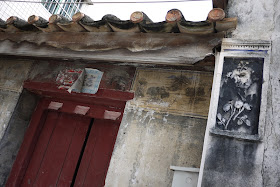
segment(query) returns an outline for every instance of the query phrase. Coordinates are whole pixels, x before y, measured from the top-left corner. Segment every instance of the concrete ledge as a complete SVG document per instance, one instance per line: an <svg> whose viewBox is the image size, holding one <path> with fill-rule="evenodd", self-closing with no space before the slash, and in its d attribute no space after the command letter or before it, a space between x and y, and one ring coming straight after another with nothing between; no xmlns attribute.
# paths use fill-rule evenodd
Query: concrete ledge
<svg viewBox="0 0 280 187"><path fill-rule="evenodd" d="M210 133L214 135L225 136L238 139L240 140L253 141L257 141L255 142L261 141L261 139L259 135L258 134L254 135L248 135L241 133L229 131L216 129L212 128L211 130L210 128Z"/></svg>
<svg viewBox="0 0 280 187"><path fill-rule="evenodd" d="M176 171L180 171L193 172L197 172L198 173L199 172L199 168L195 168L185 167L174 166L170 166L170 169Z"/></svg>

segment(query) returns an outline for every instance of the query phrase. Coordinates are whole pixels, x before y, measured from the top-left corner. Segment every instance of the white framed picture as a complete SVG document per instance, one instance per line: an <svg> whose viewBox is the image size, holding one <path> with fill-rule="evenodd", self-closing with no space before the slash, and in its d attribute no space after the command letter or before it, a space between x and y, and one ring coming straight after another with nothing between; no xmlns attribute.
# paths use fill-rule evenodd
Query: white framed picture
<svg viewBox="0 0 280 187"><path fill-rule="evenodd" d="M236 44L223 47L215 68L215 76L213 86L212 95L208 120L208 127L211 134L214 135L230 136L235 138L255 141L259 141L263 136L264 127L265 123L267 99L267 93L269 77L269 51L266 47L267 45L263 48L257 45L238 45Z"/></svg>

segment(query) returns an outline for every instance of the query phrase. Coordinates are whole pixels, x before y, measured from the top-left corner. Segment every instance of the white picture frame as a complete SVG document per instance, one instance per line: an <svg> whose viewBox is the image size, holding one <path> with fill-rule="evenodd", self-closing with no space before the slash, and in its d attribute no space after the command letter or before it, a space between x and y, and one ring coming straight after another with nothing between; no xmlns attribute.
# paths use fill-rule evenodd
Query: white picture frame
<svg viewBox="0 0 280 187"><path fill-rule="evenodd" d="M209 112L207 126L209 132L212 135L226 136L244 140L255 141L261 141L263 137L264 133L264 128L266 119L267 99L268 84L269 80L270 48L270 43L263 41L261 43L238 41L230 39L224 39L222 49L216 62L212 92ZM217 122L221 123L219 119L226 119L224 118L220 118L220 113L217 112L219 107L221 108L221 104L219 105L219 100L223 83L224 81L225 74L223 74L225 63L225 59L232 59L252 59L252 61L255 59L263 59L262 81L260 99L260 109L258 119L258 124L250 124L248 118L242 121L240 118L247 115L240 116L236 111L234 115L229 115L235 117L236 121L240 122L239 124L247 121L249 125L255 125L258 129L256 134L252 134L241 131L236 131L227 129L217 128ZM233 106L236 102L231 105L223 105L225 110L231 110L229 113L233 113L232 112L231 108L238 109ZM247 103L244 102L243 105L250 109ZM241 108L246 111L245 107ZM228 117L226 121L231 118Z"/></svg>

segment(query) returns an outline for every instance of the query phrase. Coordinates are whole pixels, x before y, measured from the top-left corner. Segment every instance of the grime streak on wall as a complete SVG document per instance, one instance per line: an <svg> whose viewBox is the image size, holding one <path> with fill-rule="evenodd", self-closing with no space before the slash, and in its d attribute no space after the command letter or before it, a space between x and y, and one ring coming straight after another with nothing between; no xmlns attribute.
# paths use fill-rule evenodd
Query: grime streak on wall
<svg viewBox="0 0 280 187"><path fill-rule="evenodd" d="M195 72L176 70L138 68L133 87L135 94L135 98L131 101L127 102L111 161L107 176L106 183L106 187L125 186L157 186L166 187L171 186L173 175L173 171L169 169L171 165L177 166L198 168L200 164L204 134L206 126L206 119L200 114L207 115L198 110L190 110L196 107L205 108L205 113L208 108L210 96L207 90L211 88L212 82L212 74L203 72Z"/></svg>

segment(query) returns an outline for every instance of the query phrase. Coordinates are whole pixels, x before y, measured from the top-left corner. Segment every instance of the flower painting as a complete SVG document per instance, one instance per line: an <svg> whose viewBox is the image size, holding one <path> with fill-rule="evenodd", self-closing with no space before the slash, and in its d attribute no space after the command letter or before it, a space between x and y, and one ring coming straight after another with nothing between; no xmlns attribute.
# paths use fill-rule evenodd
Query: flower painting
<svg viewBox="0 0 280 187"><path fill-rule="evenodd" d="M263 76L263 68L264 58L225 58L224 61L218 105L216 119L216 128L221 129L219 130L235 131L251 135L258 134L258 123L260 110L261 92Z"/></svg>

